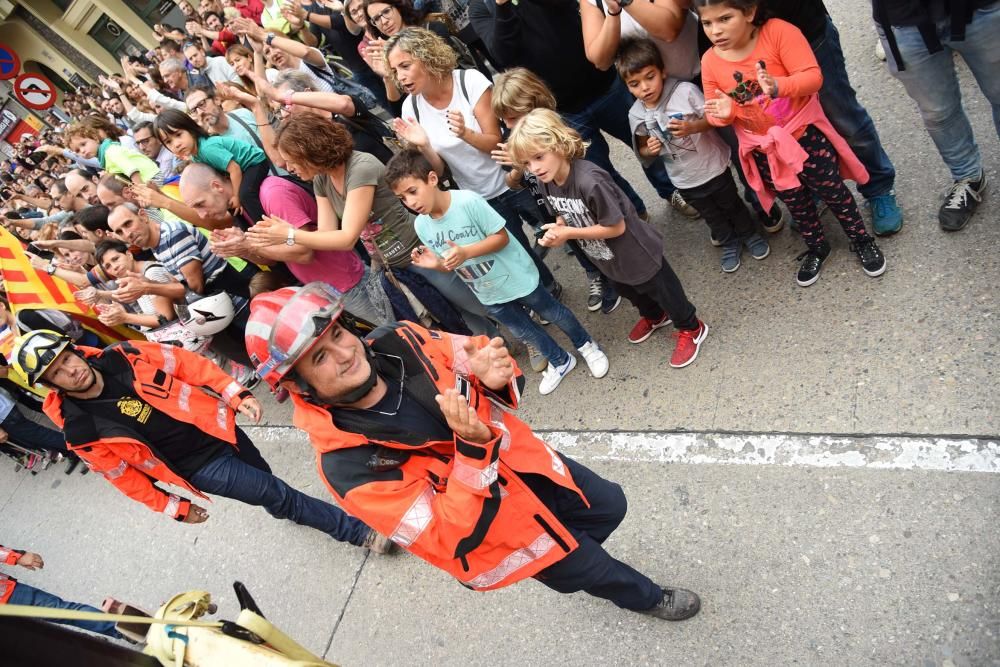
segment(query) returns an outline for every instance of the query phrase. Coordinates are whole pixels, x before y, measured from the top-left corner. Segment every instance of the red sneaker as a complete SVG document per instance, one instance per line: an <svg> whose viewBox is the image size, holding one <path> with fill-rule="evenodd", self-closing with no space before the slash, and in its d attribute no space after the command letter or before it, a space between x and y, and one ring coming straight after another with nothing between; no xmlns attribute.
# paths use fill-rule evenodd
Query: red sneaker
<svg viewBox="0 0 1000 667"><path fill-rule="evenodd" d="M668 314L665 313L657 322L644 317L639 320L628 335L628 339L630 343L637 344L646 340L652 335L653 331L659 328L670 325L672 322Z"/></svg>
<svg viewBox="0 0 1000 667"><path fill-rule="evenodd" d="M699 327L694 330L684 330L678 331L673 334L677 339L676 346L670 361L670 366L676 368L682 368L692 363L696 358L701 344L707 335L708 329L706 324L698 320Z"/></svg>

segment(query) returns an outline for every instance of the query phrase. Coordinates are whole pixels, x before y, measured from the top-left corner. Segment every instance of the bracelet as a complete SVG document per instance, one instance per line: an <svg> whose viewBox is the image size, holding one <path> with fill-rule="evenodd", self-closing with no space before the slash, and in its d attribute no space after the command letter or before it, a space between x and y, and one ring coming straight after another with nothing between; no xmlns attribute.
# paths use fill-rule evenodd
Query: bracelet
<svg viewBox="0 0 1000 667"><path fill-rule="evenodd" d="M620 9L619 12L615 13L608 11L605 13L609 16L618 16L622 13L623 9Z"/></svg>

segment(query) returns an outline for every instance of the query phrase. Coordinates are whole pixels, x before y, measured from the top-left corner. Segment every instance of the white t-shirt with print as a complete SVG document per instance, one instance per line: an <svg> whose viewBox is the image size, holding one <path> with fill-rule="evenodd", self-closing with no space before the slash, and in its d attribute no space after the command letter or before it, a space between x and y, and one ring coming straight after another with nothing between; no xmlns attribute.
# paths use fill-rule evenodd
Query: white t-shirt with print
<svg viewBox="0 0 1000 667"><path fill-rule="evenodd" d="M447 111L458 111L462 113L466 127L477 132L483 131L474 114L474 108L484 93L492 87L492 82L477 70L454 70L453 75L453 93L452 100L445 109L438 109L432 106L420 95L409 95L403 102L403 117L417 119L428 135L431 146L447 163L459 188L472 191L486 199L491 199L508 190L502 168L485 152L480 151L452 133L447 122ZM463 95L460 76L464 73L466 95Z"/></svg>

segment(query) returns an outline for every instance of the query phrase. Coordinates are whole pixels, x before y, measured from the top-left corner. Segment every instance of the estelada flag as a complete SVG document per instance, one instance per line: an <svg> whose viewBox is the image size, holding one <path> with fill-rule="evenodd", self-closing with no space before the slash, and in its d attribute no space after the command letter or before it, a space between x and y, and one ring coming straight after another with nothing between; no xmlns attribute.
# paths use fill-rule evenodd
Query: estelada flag
<svg viewBox="0 0 1000 667"><path fill-rule="evenodd" d="M21 310L44 309L58 310L70 315L88 330L96 334L106 345L128 339L143 339L142 333L123 326L109 327L99 322L97 312L90 306L76 300L74 295L78 288L55 276L51 276L32 267L20 241L7 230L0 227L0 270L11 311L16 315ZM9 355L13 337L0 339L0 352Z"/></svg>

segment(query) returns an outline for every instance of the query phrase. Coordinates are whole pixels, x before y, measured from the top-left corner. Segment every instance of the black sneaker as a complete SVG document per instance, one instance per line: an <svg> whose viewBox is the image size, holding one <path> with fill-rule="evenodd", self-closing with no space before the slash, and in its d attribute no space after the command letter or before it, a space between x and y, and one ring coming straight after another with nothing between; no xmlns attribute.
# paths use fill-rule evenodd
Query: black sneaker
<svg viewBox="0 0 1000 667"><path fill-rule="evenodd" d="M604 292L604 284L602 276L598 275L588 280L588 310L592 312L600 309L602 303Z"/></svg>
<svg viewBox="0 0 1000 667"><path fill-rule="evenodd" d="M806 287L811 285L817 281L821 270L822 264L829 255L831 250L829 244L824 240L820 245L815 248L810 248L796 257L796 261L801 261L797 276L797 283L799 286Z"/></svg>
<svg viewBox="0 0 1000 667"><path fill-rule="evenodd" d="M696 615L700 609L700 600L697 594L689 590L678 588L663 588L663 599L653 608L641 612L664 620L677 621L688 619Z"/></svg>
<svg viewBox="0 0 1000 667"><path fill-rule="evenodd" d="M605 285L605 288L600 309L602 313L606 315L611 313L618 308L621 303L622 299L615 289L610 285Z"/></svg>
<svg viewBox="0 0 1000 667"><path fill-rule="evenodd" d="M776 233L782 229L785 223L784 212L778 204L774 203L769 214L758 214L758 219L761 225L768 233L772 234Z"/></svg>
<svg viewBox="0 0 1000 667"><path fill-rule="evenodd" d="M875 277L882 275L885 271L886 267L886 260L877 245L874 238L865 236L865 238L851 244L850 249L857 254L860 260L864 271L868 276Z"/></svg>
<svg viewBox="0 0 1000 667"><path fill-rule="evenodd" d="M987 179L984 171L977 181L966 179L954 183L946 194L945 201L939 210L939 223L942 230L947 231L957 231L963 229L969 221L981 202L987 186Z"/></svg>

